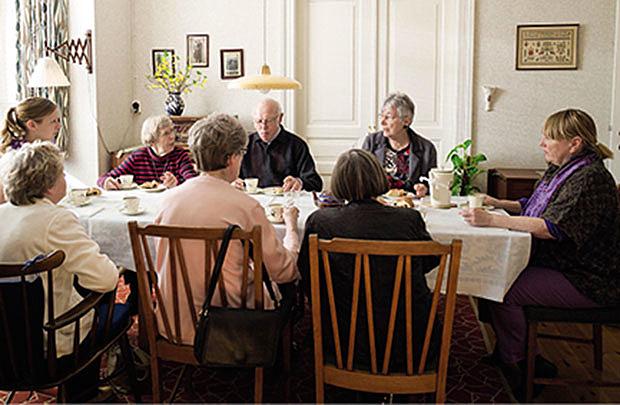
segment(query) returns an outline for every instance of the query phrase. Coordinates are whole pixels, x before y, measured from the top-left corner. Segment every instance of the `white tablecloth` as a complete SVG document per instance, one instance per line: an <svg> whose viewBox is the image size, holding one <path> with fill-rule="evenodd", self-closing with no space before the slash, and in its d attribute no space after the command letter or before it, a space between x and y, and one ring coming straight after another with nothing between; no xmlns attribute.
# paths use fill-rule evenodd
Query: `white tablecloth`
<svg viewBox="0 0 620 405"><path fill-rule="evenodd" d="M458 214L459 209L436 209L428 208L423 210L428 230L435 240L446 243L457 238L463 240L463 247L458 288L458 293L500 301L521 271L525 268L529 257L531 236L527 233L495 228L478 228L467 225ZM66 203L62 203L77 214L89 235L101 246L101 251L109 256L115 263L130 269L134 268L133 260L127 226L128 221L135 220L142 225L152 223L159 210L162 197L166 191L159 193L150 193L139 189L127 191L105 191L103 195L92 199L92 203L82 207L73 207ZM315 210L310 193L303 192L293 199L296 205L300 210L298 226L302 238L306 218ZM138 196L145 211L141 215L129 216L121 213L122 198L129 195ZM288 197L275 197L263 195L253 195L264 207L273 202L285 203ZM285 230L283 224L274 224L279 236L283 239Z"/></svg>

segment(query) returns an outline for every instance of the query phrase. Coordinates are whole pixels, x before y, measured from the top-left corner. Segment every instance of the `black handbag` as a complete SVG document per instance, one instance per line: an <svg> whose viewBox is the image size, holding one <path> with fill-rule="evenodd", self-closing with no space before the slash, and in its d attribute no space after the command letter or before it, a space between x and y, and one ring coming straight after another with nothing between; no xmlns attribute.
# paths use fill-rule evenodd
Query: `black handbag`
<svg viewBox="0 0 620 405"><path fill-rule="evenodd" d="M201 365L224 367L268 367L274 365L282 329L286 324L291 309L289 305L283 305L277 300L269 278L263 265L263 280L271 298L275 302L276 308L272 310L218 307L210 305L214 294L231 237L238 225L229 225L224 235L212 273L206 298L197 324L194 345L194 353L197 360Z"/></svg>

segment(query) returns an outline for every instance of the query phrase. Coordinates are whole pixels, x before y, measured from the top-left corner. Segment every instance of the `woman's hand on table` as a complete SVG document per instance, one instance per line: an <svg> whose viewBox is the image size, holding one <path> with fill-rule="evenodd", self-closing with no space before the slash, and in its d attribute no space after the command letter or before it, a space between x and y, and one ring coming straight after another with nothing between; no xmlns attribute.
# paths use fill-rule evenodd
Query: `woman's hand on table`
<svg viewBox="0 0 620 405"><path fill-rule="evenodd" d="M421 198L427 195L428 191L428 190L427 186L421 183L418 183L413 186L416 196L416 197Z"/></svg>
<svg viewBox="0 0 620 405"><path fill-rule="evenodd" d="M284 192L293 191L301 191L302 187L302 180L298 178L292 176L288 176L283 180L283 184L282 188Z"/></svg>
<svg viewBox="0 0 620 405"><path fill-rule="evenodd" d="M160 177L160 179L163 185L167 188L171 188L175 187L178 183L178 181L175 176L171 172L167 171Z"/></svg>
<svg viewBox="0 0 620 405"><path fill-rule="evenodd" d="M493 215L483 209L479 208L465 208L459 212L459 213L468 224L473 226L482 227L486 227L491 226Z"/></svg>
<svg viewBox="0 0 620 405"><path fill-rule="evenodd" d="M488 205L494 207L498 207L500 204L500 200L496 198L492 197L488 195L485 195L483 202L484 205Z"/></svg>
<svg viewBox="0 0 620 405"><path fill-rule="evenodd" d="M244 191L245 189L245 185L244 180L238 178L231 182L231 184L232 186L239 190Z"/></svg>
<svg viewBox="0 0 620 405"><path fill-rule="evenodd" d="M104 182L103 186L105 190L119 190L120 186L119 182L115 179L111 177L107 177Z"/></svg>

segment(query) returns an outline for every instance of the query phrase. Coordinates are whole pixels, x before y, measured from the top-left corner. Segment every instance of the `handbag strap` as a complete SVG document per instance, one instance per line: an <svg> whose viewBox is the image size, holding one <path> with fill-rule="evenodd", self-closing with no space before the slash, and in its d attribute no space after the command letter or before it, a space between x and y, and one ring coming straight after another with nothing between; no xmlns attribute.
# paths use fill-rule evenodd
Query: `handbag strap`
<svg viewBox="0 0 620 405"><path fill-rule="evenodd" d="M231 238L233 233L235 229L239 228L239 225L230 224L225 231L219 251L213 269L206 298L205 299L202 310L202 313L206 313L210 306L212 298L215 292L216 287L221 273L222 268Z"/></svg>
<svg viewBox="0 0 620 405"><path fill-rule="evenodd" d="M225 231L219 251L212 272L208 290L202 309L202 313L206 313L209 308L216 289L230 241L233 233L235 229L239 228L239 225L230 224ZM263 262L262 269L263 283L264 283L270 297L275 304L276 308L280 306L280 303L277 299L270 279ZM252 251L253 245L250 245L250 255L252 255Z"/></svg>

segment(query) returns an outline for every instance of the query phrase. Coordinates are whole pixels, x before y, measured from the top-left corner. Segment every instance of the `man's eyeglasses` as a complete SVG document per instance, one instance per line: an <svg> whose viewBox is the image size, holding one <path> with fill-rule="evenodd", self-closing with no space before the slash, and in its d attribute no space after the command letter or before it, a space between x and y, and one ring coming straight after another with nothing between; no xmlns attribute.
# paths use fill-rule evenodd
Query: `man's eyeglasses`
<svg viewBox="0 0 620 405"><path fill-rule="evenodd" d="M254 119L253 123L254 122L257 125L270 125L277 122L279 116L275 116L275 117L264 119Z"/></svg>

